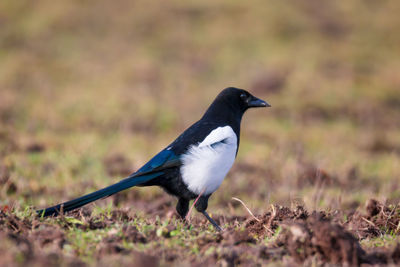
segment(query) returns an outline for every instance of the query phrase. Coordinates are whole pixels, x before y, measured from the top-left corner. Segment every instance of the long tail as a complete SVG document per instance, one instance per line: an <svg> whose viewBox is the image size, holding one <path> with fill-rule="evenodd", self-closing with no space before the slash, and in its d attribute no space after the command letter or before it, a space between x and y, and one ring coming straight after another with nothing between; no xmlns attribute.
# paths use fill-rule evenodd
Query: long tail
<svg viewBox="0 0 400 267"><path fill-rule="evenodd" d="M72 200L59 204L48 208L36 211L38 215L44 217L69 211L76 209L99 199L107 197L126 189L146 182L159 176L164 173L160 171L154 173L144 174L136 176L133 175L117 183L102 189L94 192Z"/></svg>

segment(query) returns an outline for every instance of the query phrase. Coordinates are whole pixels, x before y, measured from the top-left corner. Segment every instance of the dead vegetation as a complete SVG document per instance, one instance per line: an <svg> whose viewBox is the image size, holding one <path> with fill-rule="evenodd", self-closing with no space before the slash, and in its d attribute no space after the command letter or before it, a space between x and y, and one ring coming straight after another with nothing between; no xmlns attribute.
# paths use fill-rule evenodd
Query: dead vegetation
<svg viewBox="0 0 400 267"><path fill-rule="evenodd" d="M71 231L104 231L91 249L95 261L101 262L110 255L125 255L120 260L127 256L140 261L148 261L158 265L159 261L172 263L187 262L194 264L206 263L213 264L225 262L229 265L242 264L246 265L263 264L278 260L287 262L307 264L314 262L318 264L330 263L351 266L385 264L400 264L400 244L394 245L384 250L379 248L364 248L359 244L362 240L392 233L399 230L399 219L400 207L389 207L371 198L367 204L365 211L347 215L348 221L343 220L343 213L337 212L307 211L303 206L298 206L293 209L287 207L272 205L265 214L246 217L217 217L215 219L226 226L223 233L212 233L207 230L206 221L197 219L192 223L197 225L191 229L189 225L176 224L175 218L169 219L163 217L156 223L147 220L137 223L137 217L126 211L117 209L107 214L92 215L89 210L71 212L65 216L43 220L33 216L19 217L8 211L0 211L0 233L3 241L0 250L8 247L7 256L0 261L3 266L14 263L19 259L24 264L41 264L76 263L85 264L79 259L78 254L67 256L61 252L71 245ZM170 249L160 244L169 239L178 242L185 242L184 246L176 246ZM188 253L194 246L197 252ZM190 240L186 239L187 234L191 236ZM143 251L140 244L145 246Z"/></svg>

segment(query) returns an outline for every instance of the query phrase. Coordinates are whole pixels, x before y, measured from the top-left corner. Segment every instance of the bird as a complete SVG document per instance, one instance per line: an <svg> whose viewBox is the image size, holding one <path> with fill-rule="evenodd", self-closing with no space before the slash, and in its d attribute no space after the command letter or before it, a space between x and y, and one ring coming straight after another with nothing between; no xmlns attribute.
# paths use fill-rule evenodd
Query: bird
<svg viewBox="0 0 400 267"><path fill-rule="evenodd" d="M220 231L223 229L207 214L208 201L210 197L220 186L228 172L231 168L237 155L240 141L240 127L243 115L249 108L271 107L267 102L256 97L245 90L233 87L229 87L222 90L217 96L200 119L187 129L171 143L152 158L140 168L124 179L110 186L83 196L45 209L37 210L38 215L44 217L61 214L76 209L99 199L107 197L134 186L144 187L149 186L158 186L178 199L176 209L179 216L184 220L188 214L190 201L195 200L193 204L197 211L203 214L216 230Z"/></svg>

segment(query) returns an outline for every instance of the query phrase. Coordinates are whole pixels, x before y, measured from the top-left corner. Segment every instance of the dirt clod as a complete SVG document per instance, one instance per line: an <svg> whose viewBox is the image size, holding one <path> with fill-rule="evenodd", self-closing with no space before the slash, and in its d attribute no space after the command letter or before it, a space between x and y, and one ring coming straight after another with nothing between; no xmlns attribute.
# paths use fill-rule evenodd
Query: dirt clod
<svg viewBox="0 0 400 267"><path fill-rule="evenodd" d="M137 228L133 226L127 226L125 225L122 230L123 236L124 237L126 241L136 243L147 243L147 240L145 236L139 232Z"/></svg>
<svg viewBox="0 0 400 267"><path fill-rule="evenodd" d="M66 240L64 232L60 230L60 229L53 226L45 226L33 232L31 236L38 242L39 242L40 246L43 247L49 244L55 243L61 249L66 242Z"/></svg>
<svg viewBox="0 0 400 267"><path fill-rule="evenodd" d="M45 145L41 143L33 142L29 144L25 147L26 152L31 153L40 153L45 151L46 149Z"/></svg>
<svg viewBox="0 0 400 267"><path fill-rule="evenodd" d="M372 238L380 236L387 234L396 233L398 229L400 221L400 208L398 205L392 206L394 205L388 206L374 199L369 199L366 204L366 215L359 211L354 212L349 218L348 222L345 223L347 227L353 234L361 239L368 238Z"/></svg>
<svg viewBox="0 0 400 267"><path fill-rule="evenodd" d="M378 201L374 199L371 199L367 201L366 205L367 215L368 217L372 217L378 214L381 210L382 206Z"/></svg>
<svg viewBox="0 0 400 267"><path fill-rule="evenodd" d="M86 232L99 230L105 234L98 239L99 243L94 246L93 256L100 261L106 255L119 255L123 257L133 257L133 261L156 266L160 259L165 262L176 263L187 260L193 263L200 263L197 258L187 258L186 248L177 246L173 251L161 245L168 239L171 243L180 242L182 235L189 233L195 239L196 249L202 255L206 255L201 262L213 265L218 264L233 266L238 264L251 265L285 260L292 264L302 264L307 265L313 262L320 264L328 263L336 265L355 266L362 264L384 264L389 263L398 264L400 260L400 245L387 249L380 248L363 250L359 242L365 238L396 230L399 223L399 210L397 206L387 206L375 200L368 200L366 214L359 212L347 214L348 219L345 223L339 219L344 214L332 212L314 211L310 212L303 206L290 207L271 205L266 213L244 220L235 216L227 217L215 216L215 220L228 224L223 233L207 233L207 222L197 217L192 223L198 226L193 229L180 229L173 223L163 224L146 221L146 227L141 229L131 223L135 218L131 217L127 211L117 209L108 214L94 215L88 211L75 211L57 219L57 223L50 223L47 219L43 220L35 217L22 219L11 212L0 211L0 236L19 251L24 252L23 262L43 262L56 265L61 262L71 262L61 252L70 241L68 232L74 228ZM133 248L143 246L142 243L153 248L140 253ZM149 208L159 207L164 201L150 205ZM162 220L174 221L165 214ZM49 249L49 254L42 254L43 248ZM144 230L147 226L150 230Z"/></svg>

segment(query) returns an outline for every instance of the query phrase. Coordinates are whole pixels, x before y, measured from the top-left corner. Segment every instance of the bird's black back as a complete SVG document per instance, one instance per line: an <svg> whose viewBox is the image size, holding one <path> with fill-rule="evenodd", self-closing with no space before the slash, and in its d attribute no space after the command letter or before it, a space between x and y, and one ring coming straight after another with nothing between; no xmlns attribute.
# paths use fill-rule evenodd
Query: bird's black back
<svg viewBox="0 0 400 267"><path fill-rule="evenodd" d="M244 106L240 96L241 93L246 92L245 90L230 87L223 90L216 98L209 107L201 119L187 129L174 141L168 147L178 155L185 153L190 146L197 144L202 141L215 129L219 127L230 126L236 134L237 140L237 147L239 147L240 135L240 126L243 114L247 109L249 107Z"/></svg>

